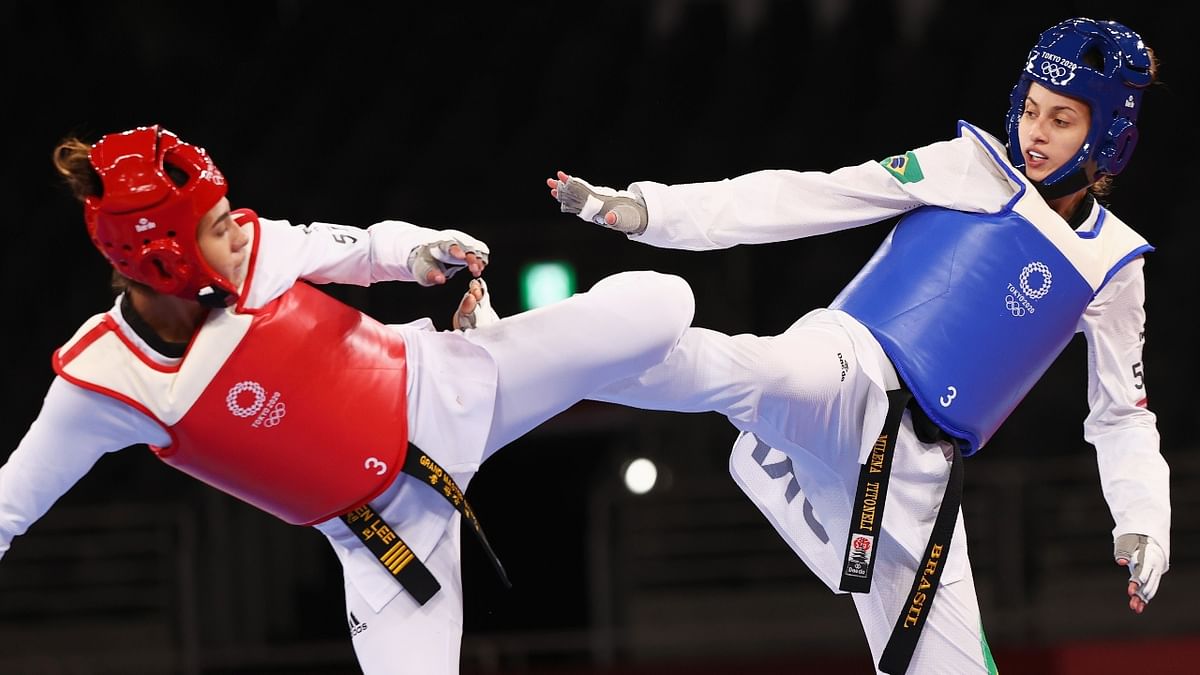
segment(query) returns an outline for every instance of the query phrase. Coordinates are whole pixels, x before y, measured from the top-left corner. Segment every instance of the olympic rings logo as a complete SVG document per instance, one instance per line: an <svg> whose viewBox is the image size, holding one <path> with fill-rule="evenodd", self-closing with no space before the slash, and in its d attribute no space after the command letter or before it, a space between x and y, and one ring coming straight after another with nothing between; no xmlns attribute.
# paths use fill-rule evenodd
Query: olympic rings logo
<svg viewBox="0 0 1200 675"><path fill-rule="evenodd" d="M1034 300L1039 300L1047 295L1051 287L1052 281L1052 274L1048 267L1042 262L1034 262L1025 266L1022 271L1019 278L1020 289L1030 298ZM1042 284L1036 289L1031 288L1028 282L1030 275L1036 272L1042 276Z"/></svg>
<svg viewBox="0 0 1200 675"><path fill-rule="evenodd" d="M1020 317L1025 315L1026 311L1017 301L1013 295L1006 295L1005 301L1006 309L1015 317Z"/></svg>
<svg viewBox="0 0 1200 675"><path fill-rule="evenodd" d="M1041 73L1052 83L1061 86L1067 85L1075 76L1075 65L1069 62L1066 65L1047 60L1043 60L1040 66ZM1032 62L1026 66L1032 73Z"/></svg>
<svg viewBox="0 0 1200 675"><path fill-rule="evenodd" d="M284 416L286 415L286 408L284 403L280 402L268 413L266 418L262 424L266 427L273 427L279 424Z"/></svg>
<svg viewBox="0 0 1200 675"><path fill-rule="evenodd" d="M230 388L226 398L227 407L235 416L244 418L255 415L263 406L266 399L266 393L264 389L259 383L252 381L242 381ZM254 403L247 407L241 406L238 402L239 395L247 391L253 392L254 398Z"/></svg>
<svg viewBox="0 0 1200 675"><path fill-rule="evenodd" d="M1046 75L1055 80L1062 78L1066 75L1067 69L1063 66L1046 61L1043 61L1041 68L1041 72Z"/></svg>

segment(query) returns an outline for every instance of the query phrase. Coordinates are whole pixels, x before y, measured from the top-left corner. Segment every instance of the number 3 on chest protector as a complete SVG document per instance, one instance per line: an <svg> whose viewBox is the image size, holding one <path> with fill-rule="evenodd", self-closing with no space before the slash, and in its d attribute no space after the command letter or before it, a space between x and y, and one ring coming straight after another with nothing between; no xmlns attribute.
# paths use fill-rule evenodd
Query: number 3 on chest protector
<svg viewBox="0 0 1200 675"><path fill-rule="evenodd" d="M949 407L957 396L957 389L953 386L947 386L947 395L939 397L939 401L942 407Z"/></svg>
<svg viewBox="0 0 1200 675"><path fill-rule="evenodd" d="M382 476L387 472L387 464L374 457L369 457L364 463L364 468L368 470L377 469L376 474Z"/></svg>

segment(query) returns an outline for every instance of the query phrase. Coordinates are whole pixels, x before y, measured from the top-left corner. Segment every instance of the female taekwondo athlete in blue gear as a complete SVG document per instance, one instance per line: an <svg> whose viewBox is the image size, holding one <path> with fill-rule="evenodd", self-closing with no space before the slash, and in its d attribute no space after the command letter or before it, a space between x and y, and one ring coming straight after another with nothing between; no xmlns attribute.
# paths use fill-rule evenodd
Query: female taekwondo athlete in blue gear
<svg viewBox="0 0 1200 675"><path fill-rule="evenodd" d="M828 308L811 311L779 336L728 335L693 327L661 367L598 392L593 398L664 410L722 412L743 432L733 447L730 466L735 479L805 562L835 592L851 591L874 657L882 672L961 673L996 671L982 628L960 513L961 457L979 451L1078 331L1088 339L1089 383L1085 438L1095 446L1104 496L1112 512L1115 560L1129 569L1129 606L1139 614L1153 597L1169 561L1169 478L1141 371L1144 316L1143 255L1153 247L1095 199L1127 165L1134 149L1143 91L1156 79L1153 55L1136 33L1119 23L1078 18L1062 22L1040 35L1012 92L1005 144L969 123L960 123L957 138L834 172L761 171L718 182L670 186L640 181L619 192L562 173L547 182L563 210L655 246L700 250L795 239L904 216L874 256ZM806 500L818 519L805 517Z"/></svg>

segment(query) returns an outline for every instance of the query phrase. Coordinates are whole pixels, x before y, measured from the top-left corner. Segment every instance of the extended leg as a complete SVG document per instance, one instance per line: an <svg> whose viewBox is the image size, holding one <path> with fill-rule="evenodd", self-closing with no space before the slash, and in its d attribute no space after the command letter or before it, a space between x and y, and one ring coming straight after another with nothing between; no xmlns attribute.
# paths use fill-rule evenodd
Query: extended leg
<svg viewBox="0 0 1200 675"><path fill-rule="evenodd" d="M780 336L761 337L748 334L731 336L707 329L690 328L664 362L636 376L615 382L592 394L589 398L647 409L686 412L714 411L726 416L740 429L751 431L776 447L841 448L847 441L856 448L862 423L857 418L865 391L856 385L854 369L857 365L851 342L842 328L819 318L799 324Z"/></svg>
<svg viewBox="0 0 1200 675"><path fill-rule="evenodd" d="M629 272L606 277L589 290L558 303L519 314L465 333L468 339L487 349L497 364L498 378L496 405L485 457L598 389L614 381L640 373L666 358L691 320L695 304L690 289L682 278L652 272Z"/></svg>

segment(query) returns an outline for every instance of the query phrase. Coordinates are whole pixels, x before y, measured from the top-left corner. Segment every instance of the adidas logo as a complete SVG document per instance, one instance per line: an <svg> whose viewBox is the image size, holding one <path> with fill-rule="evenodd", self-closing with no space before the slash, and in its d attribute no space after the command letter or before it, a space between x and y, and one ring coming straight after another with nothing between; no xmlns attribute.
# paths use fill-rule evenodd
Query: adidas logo
<svg viewBox="0 0 1200 675"><path fill-rule="evenodd" d="M351 637L353 637L366 630L368 627L367 623L359 621L352 611L349 615L349 626Z"/></svg>

